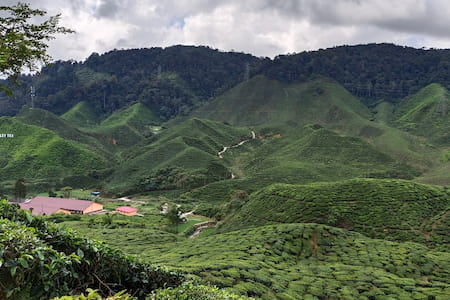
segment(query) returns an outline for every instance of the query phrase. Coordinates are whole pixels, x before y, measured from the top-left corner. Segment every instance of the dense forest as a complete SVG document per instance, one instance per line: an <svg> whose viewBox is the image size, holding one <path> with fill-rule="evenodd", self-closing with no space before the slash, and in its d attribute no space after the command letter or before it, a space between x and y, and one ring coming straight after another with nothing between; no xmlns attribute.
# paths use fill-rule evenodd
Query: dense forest
<svg viewBox="0 0 450 300"><path fill-rule="evenodd" d="M387 100L393 102L417 91L421 88L432 83L439 83L446 87L450 87L450 50L434 49L425 50L399 46L391 44L367 44L369 45L344 46L290 55L281 55L275 58L269 66L263 70L263 74L281 81L292 82L305 81L315 76L320 75L333 78L355 95L365 100L367 104L373 104L382 100Z"/></svg>
<svg viewBox="0 0 450 300"><path fill-rule="evenodd" d="M136 102L143 102L162 119L167 120L179 114L185 114L200 103L220 94L238 83L258 74L287 83L307 81L318 76L324 76L332 78L341 84L356 96L362 98L368 106L386 100L394 103L431 83L439 83L446 87L450 87L450 51L437 49L418 49L390 44L369 44L354 46L342 46L328 49L278 56L271 60L267 58L258 58L248 54L232 52L222 52L208 47L178 46L163 48L120 50L113 50L101 55L95 52L83 62L69 61L59 61L42 69L41 73L33 76L25 75L21 77L22 87L16 88L14 100L4 95L0 96L0 115L15 115L23 104L31 104L29 92L31 84L35 87L36 95L34 105L60 115L81 101L86 101L94 107L99 115L107 116L116 110Z"/></svg>
<svg viewBox="0 0 450 300"><path fill-rule="evenodd" d="M11 115L16 113L23 104L30 104L29 86L33 85L36 91L35 106L59 114L63 113L80 101L86 101L92 105L100 115L108 115L118 109L138 101L143 103L153 110L163 119L168 119L178 114L186 111L197 104L210 98L233 86L247 77L246 72L259 69L260 60L250 55L241 53L226 53L206 47L174 46L163 49L159 48L123 50L114 50L101 55L94 53L83 62L69 61L58 61L49 66L44 67L39 75L31 76L25 76L21 78L22 86L15 91L16 99L8 99L5 95L0 100L1 107L0 115Z"/></svg>

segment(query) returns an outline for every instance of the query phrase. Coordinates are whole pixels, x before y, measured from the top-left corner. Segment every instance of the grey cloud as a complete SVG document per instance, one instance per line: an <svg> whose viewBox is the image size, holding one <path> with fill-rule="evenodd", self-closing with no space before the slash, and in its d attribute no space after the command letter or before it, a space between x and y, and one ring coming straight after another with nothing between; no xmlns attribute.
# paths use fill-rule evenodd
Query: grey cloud
<svg viewBox="0 0 450 300"><path fill-rule="evenodd" d="M433 47L433 43L439 45L450 45L450 17L450 3L446 0L238 0L32 0L28 0L32 6L46 10L52 15L62 12L62 24L74 29L79 33L70 37L58 37L58 49L50 49L58 59L65 55L76 55L76 59L89 56L88 51L107 51L113 48L167 46L174 44L200 44L228 50L244 51L264 56L344 44L375 42L393 42L409 45L414 41L414 47L421 43L428 47ZM73 48L75 43L83 44L85 50ZM7 5L15 4L17 0L2 0Z"/></svg>
<svg viewBox="0 0 450 300"><path fill-rule="evenodd" d="M103 17L110 18L115 17L119 9L124 9L120 7L116 0L102 0L98 6L96 10L95 15L98 17Z"/></svg>

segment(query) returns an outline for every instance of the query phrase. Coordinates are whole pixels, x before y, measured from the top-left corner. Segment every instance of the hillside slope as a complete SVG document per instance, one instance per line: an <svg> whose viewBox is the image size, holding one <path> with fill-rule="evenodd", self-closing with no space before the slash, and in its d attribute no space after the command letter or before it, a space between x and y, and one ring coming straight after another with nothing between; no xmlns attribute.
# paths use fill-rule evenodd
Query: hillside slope
<svg viewBox="0 0 450 300"><path fill-rule="evenodd" d="M89 127L95 125L99 123L99 116L95 112L91 105L85 101L81 101L75 105L69 110L60 116L62 120L65 120L72 124L82 127Z"/></svg>
<svg viewBox="0 0 450 300"><path fill-rule="evenodd" d="M304 125L309 124L317 124L327 129L332 130L341 135L360 138L367 142L377 150L400 162L411 166L421 173L425 173L440 165L441 149L432 146L425 137L419 137L388 125L384 122L373 121L372 113L360 101L333 80L320 78L308 82L287 84L261 76L257 76L246 82L239 85L225 93L221 96L194 110L191 115L229 123L240 126L245 125L255 129L258 135L264 136L281 134L291 141L298 138L296 131L301 132ZM450 180L449 175L439 181Z"/></svg>
<svg viewBox="0 0 450 300"><path fill-rule="evenodd" d="M0 120L0 128L5 132L14 134L14 138L1 139L0 158L0 180L12 180L21 177L32 180L39 179L49 182L58 182L65 177L75 175L85 175L89 172L107 167L109 164L105 158L80 144L62 138L51 131L37 126L25 124L14 118L2 117Z"/></svg>
<svg viewBox="0 0 450 300"><path fill-rule="evenodd" d="M161 174L154 174L159 170L166 170L170 173L176 167L175 173L179 173L177 181L183 177L192 185L201 185L217 177L223 179L231 176L225 166L226 162L219 160L217 154L223 146L239 142L243 138L251 136L250 130L235 127L207 120L191 119L172 127L154 136L126 155L126 159L116 170L108 182L108 187L113 190L136 189L136 182L154 177L165 176ZM145 184L138 189L145 190Z"/></svg>
<svg viewBox="0 0 450 300"><path fill-rule="evenodd" d="M438 84L432 84L417 92L417 93L406 98L397 108L395 112L397 119L397 124L407 131L423 136L428 136L433 142L450 147L450 119L449 115L450 107L450 93L442 86Z"/></svg>
<svg viewBox="0 0 450 300"><path fill-rule="evenodd" d="M159 125L161 122L157 116L147 107L143 104L138 102L126 108L122 109L116 111L107 118L103 120L96 126L83 129L87 132L93 135L103 143L113 150L119 150L126 149L144 140L145 137L151 135L150 125Z"/></svg>
<svg viewBox="0 0 450 300"><path fill-rule="evenodd" d="M399 180L355 179L353 180L331 183L317 183L306 185L295 185L275 184L251 195L249 199L229 222L224 224L222 231L239 229L243 227L282 223L320 223L345 228L365 234L371 237L384 238L400 241L415 241L437 246L446 246L445 234L433 230L431 224L438 224L432 220L442 218L450 206L450 195L446 189Z"/></svg>

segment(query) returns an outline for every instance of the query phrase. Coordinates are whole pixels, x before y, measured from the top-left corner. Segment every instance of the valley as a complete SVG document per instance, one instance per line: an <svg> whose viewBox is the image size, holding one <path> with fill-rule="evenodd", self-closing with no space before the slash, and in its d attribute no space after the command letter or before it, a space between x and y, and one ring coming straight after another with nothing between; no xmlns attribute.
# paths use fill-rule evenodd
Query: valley
<svg viewBox="0 0 450 300"><path fill-rule="evenodd" d="M199 285L213 285L240 298L274 299L448 299L450 295L450 158L449 79L439 69L449 56L448 51L420 50L382 44L341 47L280 57L272 60L196 47L178 46L159 49L116 50L78 63L60 62L29 78L43 92L33 108L27 105L26 95L18 90L16 103L0 108L0 133L13 134L13 138L0 139L0 197L12 200L19 178L26 183L27 197L54 195L64 198L64 188L70 188L72 198L100 201L106 211L95 215L57 214L29 219L3 202L0 230L5 233L11 228L38 247L59 247L63 245L81 260L89 252L94 257L93 242L110 261L116 252L129 258L116 262L126 270L134 259L138 270L157 265L156 277L162 280L154 288L182 286L182 280ZM412 83L406 70L394 79L392 73L414 59L429 55L443 60L428 68L417 66L417 80ZM97 269L80 262L86 280L97 283L103 292L120 292L119 288L100 284L112 278L94 278L109 268L103 265ZM383 52L387 47L395 54L385 52L389 65L371 56L354 56L355 51ZM359 75L351 75L349 67L359 68L361 58L379 72L377 76L363 70ZM136 207L139 215L130 217L114 212L120 206ZM152 292L137 285L130 284L135 294ZM249 77L238 70L245 62L251 67ZM11 267L24 268L32 263L16 263L3 272L11 274ZM83 289L66 286L58 296ZM72 84L58 83L59 76L70 78ZM332 62L341 59L339 71ZM0 104L13 101L0 97ZM316 65L320 57L324 66Z"/></svg>

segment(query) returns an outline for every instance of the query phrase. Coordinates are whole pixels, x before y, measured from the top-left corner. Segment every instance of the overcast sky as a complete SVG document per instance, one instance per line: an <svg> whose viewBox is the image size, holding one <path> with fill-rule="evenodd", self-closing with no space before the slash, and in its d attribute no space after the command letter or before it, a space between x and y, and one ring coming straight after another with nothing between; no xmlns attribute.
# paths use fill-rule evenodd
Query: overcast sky
<svg viewBox="0 0 450 300"><path fill-rule="evenodd" d="M272 57L276 55L330 47L345 44L355 44L375 42L388 42L416 47L450 48L450 2L446 0L24 0L35 8L45 9L51 15L62 13L61 24L73 29L78 33L66 36L59 36L51 42L49 52L56 59L68 59L83 60L93 52L102 53L115 48L119 49L149 47L162 47L179 44L190 45L205 45L227 51L231 50ZM2 0L8 6L18 1Z"/></svg>

